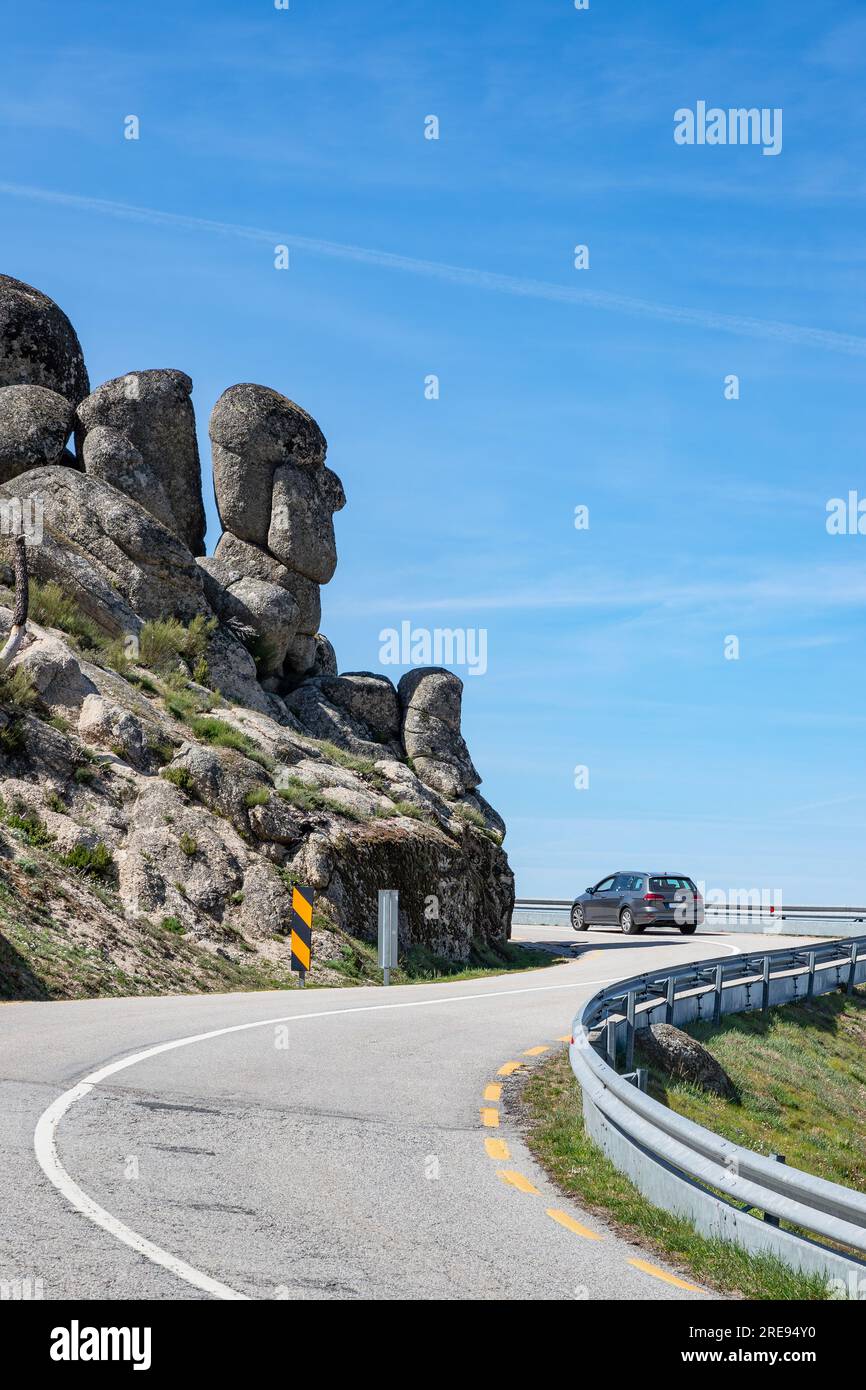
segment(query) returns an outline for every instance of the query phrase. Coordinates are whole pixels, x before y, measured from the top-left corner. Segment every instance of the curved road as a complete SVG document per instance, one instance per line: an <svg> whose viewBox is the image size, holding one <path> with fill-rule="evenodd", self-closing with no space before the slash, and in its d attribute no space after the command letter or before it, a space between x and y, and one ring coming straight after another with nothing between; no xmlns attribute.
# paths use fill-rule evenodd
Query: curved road
<svg viewBox="0 0 866 1390"><path fill-rule="evenodd" d="M539 1170L502 1110L496 1094L510 1063L529 1065L568 1032L579 1001L602 984L661 964L756 949L767 939L749 936L647 934L635 940L596 930L577 938L569 929L524 927L515 936L574 954L562 967L460 983L276 993L0 1005L0 1280L41 1279L44 1298L508 1298L698 1298L706 1296L562 1196Z"/></svg>

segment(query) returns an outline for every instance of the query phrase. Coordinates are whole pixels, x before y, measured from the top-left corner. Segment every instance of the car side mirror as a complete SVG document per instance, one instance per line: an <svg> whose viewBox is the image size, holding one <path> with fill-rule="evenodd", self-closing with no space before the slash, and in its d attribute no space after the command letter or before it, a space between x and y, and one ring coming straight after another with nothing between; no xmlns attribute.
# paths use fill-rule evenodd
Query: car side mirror
<svg viewBox="0 0 866 1390"><path fill-rule="evenodd" d="M594 894L595 889L593 888L595 887L587 887L585 891L590 895Z"/></svg>

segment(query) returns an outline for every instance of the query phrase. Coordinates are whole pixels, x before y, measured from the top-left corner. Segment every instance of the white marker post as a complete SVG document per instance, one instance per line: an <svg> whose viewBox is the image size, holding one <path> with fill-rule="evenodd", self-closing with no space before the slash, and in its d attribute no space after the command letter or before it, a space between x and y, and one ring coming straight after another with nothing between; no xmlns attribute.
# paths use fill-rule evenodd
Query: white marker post
<svg viewBox="0 0 866 1390"><path fill-rule="evenodd" d="M385 985L390 985L390 970L397 967L398 955L399 892L393 888L378 891L378 965L383 968Z"/></svg>

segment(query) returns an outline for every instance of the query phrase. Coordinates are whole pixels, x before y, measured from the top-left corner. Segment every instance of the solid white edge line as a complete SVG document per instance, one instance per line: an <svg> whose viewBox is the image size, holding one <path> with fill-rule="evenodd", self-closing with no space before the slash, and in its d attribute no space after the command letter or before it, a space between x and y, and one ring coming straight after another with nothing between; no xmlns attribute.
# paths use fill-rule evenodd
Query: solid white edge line
<svg viewBox="0 0 866 1390"><path fill-rule="evenodd" d="M620 976L603 979L581 980L564 984L466 994L429 999L377 1004L288 1015L230 1026L185 1037L149 1047L91 1072L73 1087L60 1095L40 1116L34 1132L34 1149L38 1164L49 1180L73 1208L118 1240L191 1285L218 1299L249 1301L249 1296L231 1288L168 1252L135 1231L96 1203L74 1180L62 1164L57 1151L56 1134L59 1123L75 1103L89 1095L96 1085L118 1072L157 1055L217 1037L283 1023L340 1015L423 1007L569 989L584 989L588 986L615 982ZM736 954L737 947L726 946Z"/></svg>

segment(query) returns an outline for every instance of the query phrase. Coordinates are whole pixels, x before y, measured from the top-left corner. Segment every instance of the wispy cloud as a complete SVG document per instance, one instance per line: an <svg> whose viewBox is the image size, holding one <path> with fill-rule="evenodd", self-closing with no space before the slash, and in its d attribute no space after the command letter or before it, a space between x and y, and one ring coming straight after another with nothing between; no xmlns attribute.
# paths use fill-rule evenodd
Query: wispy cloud
<svg viewBox="0 0 866 1390"><path fill-rule="evenodd" d="M760 339L866 357L866 337L788 323L658 303L639 298L508 275L293 234L283 229L265 229L148 208L89 196L65 193L16 183L0 182L0 195L73 208L90 213L179 229L286 245L309 254L360 263L453 284L523 298L536 299Z"/></svg>
<svg viewBox="0 0 866 1390"><path fill-rule="evenodd" d="M595 574L566 585L532 585L491 592L466 593L450 596L418 594L414 599L395 595L366 600L342 600L332 604L332 610L344 615L363 615L430 612L579 610L659 607L679 610L697 607L758 604L788 608L833 609L866 606L866 572L817 565L810 568L777 566L770 572L743 578L725 576L703 582L630 580L620 574Z"/></svg>

